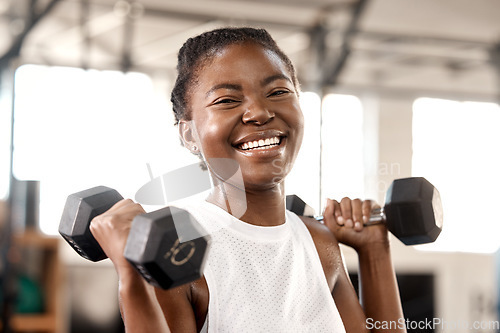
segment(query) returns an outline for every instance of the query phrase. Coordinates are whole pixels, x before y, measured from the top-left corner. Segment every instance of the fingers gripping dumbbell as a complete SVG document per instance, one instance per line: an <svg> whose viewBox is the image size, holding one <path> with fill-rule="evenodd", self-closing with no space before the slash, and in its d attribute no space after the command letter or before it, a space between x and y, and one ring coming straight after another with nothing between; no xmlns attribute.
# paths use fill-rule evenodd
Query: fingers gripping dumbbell
<svg viewBox="0 0 500 333"><path fill-rule="evenodd" d="M443 217L441 201L438 190L429 182L425 178L419 177L409 177L411 178L395 179L387 191L384 207L372 210L370 220L363 225L370 225L382 223L386 223L388 229L394 236L407 245L413 245L434 242L441 232L443 223ZM312 209L296 195L291 195L286 197L286 205L287 209L301 216L313 216ZM319 220L323 220L323 216L314 217Z"/></svg>
<svg viewBox="0 0 500 333"><path fill-rule="evenodd" d="M174 287L196 280L202 276L209 238L197 221L187 211L173 207L167 207L156 211L139 215L133 220L125 249L124 256L139 272L152 285L166 289ZM64 209L59 228L59 232L68 243L83 257L92 261L99 261L107 257L93 236L89 229L92 219L106 211L123 198L117 191L103 186L99 186L70 195L67 200Z"/></svg>

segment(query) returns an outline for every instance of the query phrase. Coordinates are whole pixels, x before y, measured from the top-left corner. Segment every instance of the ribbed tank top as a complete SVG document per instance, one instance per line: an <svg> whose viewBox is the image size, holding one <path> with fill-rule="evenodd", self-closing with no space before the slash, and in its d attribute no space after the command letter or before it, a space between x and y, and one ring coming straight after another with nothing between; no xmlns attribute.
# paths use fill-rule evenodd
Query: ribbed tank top
<svg viewBox="0 0 500 333"><path fill-rule="evenodd" d="M278 332L322 333L345 332L342 321L329 289L321 263L312 238L307 228L299 217L290 211L286 211L286 221L282 225L267 227L255 226L239 220L217 206L205 201L183 205L211 234L211 243L204 274L209 290L209 304L207 318L201 332L233 332L237 333Z"/></svg>

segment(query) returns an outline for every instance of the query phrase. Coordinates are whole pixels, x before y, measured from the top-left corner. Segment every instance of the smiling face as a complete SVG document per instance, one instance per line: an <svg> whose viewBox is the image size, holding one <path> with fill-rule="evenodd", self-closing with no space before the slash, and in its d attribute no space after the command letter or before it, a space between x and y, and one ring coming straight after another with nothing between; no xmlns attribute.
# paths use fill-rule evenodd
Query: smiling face
<svg viewBox="0 0 500 333"><path fill-rule="evenodd" d="M291 169L300 147L303 135L303 117L299 104L298 95L291 76L284 62L273 52L253 42L246 42L227 46L201 65L197 73L195 82L188 91L188 108L192 122L181 121L181 134L186 142L192 141L192 132L190 128L194 124L204 158L208 161L212 158L227 158L235 160L240 165L246 190L269 189L279 184Z"/></svg>

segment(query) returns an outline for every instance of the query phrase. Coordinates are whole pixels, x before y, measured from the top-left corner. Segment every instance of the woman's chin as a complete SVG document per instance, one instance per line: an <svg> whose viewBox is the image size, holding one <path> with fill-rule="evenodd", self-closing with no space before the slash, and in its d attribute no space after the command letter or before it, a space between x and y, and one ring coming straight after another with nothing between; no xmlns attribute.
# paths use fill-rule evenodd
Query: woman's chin
<svg viewBox="0 0 500 333"><path fill-rule="evenodd" d="M248 192L274 192L281 193L284 187L283 184L284 176L279 175L275 175L270 179L269 174L265 175L254 175L243 178L245 179L245 190Z"/></svg>

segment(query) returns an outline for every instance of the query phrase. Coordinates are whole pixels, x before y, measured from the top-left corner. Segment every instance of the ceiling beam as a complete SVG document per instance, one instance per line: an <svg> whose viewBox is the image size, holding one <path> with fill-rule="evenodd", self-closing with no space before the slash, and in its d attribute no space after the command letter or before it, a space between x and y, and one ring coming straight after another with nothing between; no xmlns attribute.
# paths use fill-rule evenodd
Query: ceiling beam
<svg viewBox="0 0 500 333"><path fill-rule="evenodd" d="M30 10L29 16L32 18L27 23L25 28L14 40L10 47L5 54L0 57L0 68L6 66L11 59L18 56L23 43L26 37L29 33L36 25L40 20L48 15L55 7L57 3L62 0L51 0L43 9L36 13Z"/></svg>
<svg viewBox="0 0 500 333"><path fill-rule="evenodd" d="M326 85L334 86L337 82L344 68L348 58L351 52L351 40L357 29L360 19L365 8L366 8L367 0L359 0L353 9L353 12L349 23L346 30L344 31L339 55L331 73L326 77L324 78L323 83Z"/></svg>
<svg viewBox="0 0 500 333"><path fill-rule="evenodd" d="M466 40L452 38L441 36L409 35L404 35L395 33L391 33L379 31L370 31L356 30L355 32L356 38L371 39L386 42L390 42L412 44L435 44L441 46L441 45L469 48L478 48L489 49L495 44L482 41Z"/></svg>

